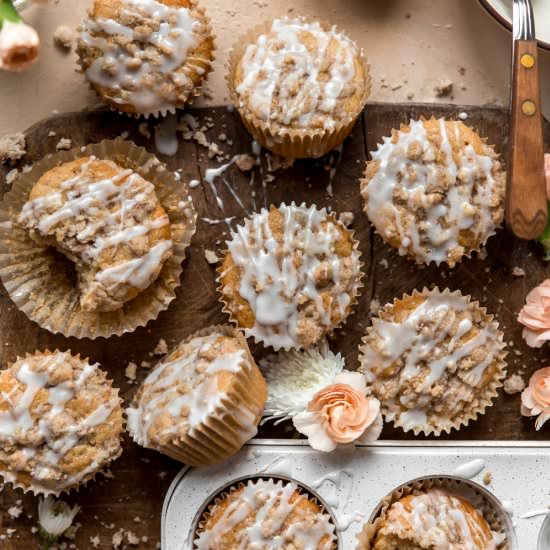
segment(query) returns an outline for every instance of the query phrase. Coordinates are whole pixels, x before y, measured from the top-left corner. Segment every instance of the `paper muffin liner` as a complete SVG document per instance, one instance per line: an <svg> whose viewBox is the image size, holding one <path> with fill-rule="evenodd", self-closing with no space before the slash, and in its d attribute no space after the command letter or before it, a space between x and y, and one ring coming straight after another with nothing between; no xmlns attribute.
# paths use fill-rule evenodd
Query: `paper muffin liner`
<svg viewBox="0 0 550 550"><path fill-rule="evenodd" d="M30 172L21 175L0 204L0 277L12 301L34 322L53 333L60 333L67 337L88 338L108 337L130 332L156 318L175 298L186 250L196 229L196 214L185 182L176 181L174 174L153 155L129 141L115 139L48 155L35 164ZM173 244L173 255L166 260L158 277L151 285L119 309L112 312L86 312L80 307L79 293L67 270L68 260L63 260L49 248L35 243L29 236L27 231L17 223L17 218L34 185L43 174L55 167L85 156L93 156L114 161L122 166L131 168L154 185L156 194L170 221Z"/></svg>
<svg viewBox="0 0 550 550"><path fill-rule="evenodd" d="M358 545L355 550L373 550L374 539L392 504L409 495L413 495L425 492L431 489L440 489L465 499L481 513L493 532L502 533L506 536L506 540L498 546L498 550L517 550L517 545L515 533L511 520L496 497L482 486L469 480L452 476L440 475L442 476L427 476L414 479L398 487L382 499L373 512L369 520L357 536Z"/></svg>
<svg viewBox="0 0 550 550"><path fill-rule="evenodd" d="M464 295L458 290L452 292L447 288L441 291L435 286L432 291L425 286L421 292L415 289L411 294L404 293L401 298L395 298L392 302L385 305L373 320L372 324L368 327L359 349L359 357L360 369L368 370L365 357L365 350L368 346L367 342L369 335L374 332L380 312L395 308L397 304L419 296L426 297L435 293L445 296L463 298L469 305L471 309L479 311L484 319L485 325L493 330L496 336L498 348L491 364L496 364L497 368L495 375L491 381L483 391L483 394L478 395L478 404L468 409L464 408L463 414L457 417L452 422L441 418L441 425L437 428L427 425L407 429L399 418L395 418L393 414L388 414L383 400L381 400L382 413L386 422L391 422L396 426L406 431L413 431L414 435L439 436L443 433L449 433L454 429L458 430L473 421L486 412L487 408L493 405L493 401L498 395L499 388L503 386L504 379L506 375L506 366L505 358L507 354L505 350L504 336L498 324L493 315L488 313L486 308L480 306L479 302L473 301L471 295Z"/></svg>
<svg viewBox="0 0 550 550"><path fill-rule="evenodd" d="M138 434L130 433L133 440L141 446L153 448L170 457L191 466L198 467L221 463L240 450L245 443L242 436L249 431L249 426L242 420L243 410L255 417L256 427L261 419L267 397L267 385L249 350L247 342L242 334L229 325L217 325L200 330L186 337L180 344L188 342L194 338L218 334L237 338L246 352L250 369L243 369L233 374L235 379L229 392L222 397L219 404L214 410L213 414L209 416L197 427L183 435L179 434L168 443L161 445L144 441ZM142 385L133 400L133 405L137 405L143 393L144 384Z"/></svg>
<svg viewBox="0 0 550 550"><path fill-rule="evenodd" d="M362 253L359 249L360 242L355 238L355 232L347 227L337 219L335 212L327 213L327 220L344 229L350 236L352 243L353 252L358 253L358 273L355 274L356 280L355 294L350 294L350 302L347 308L347 314L340 319L340 322L331 327L327 332L323 333L318 341L313 344L317 344L325 338L333 336L336 331L343 327L357 305L359 300L364 283L365 274L363 270L365 264L361 260ZM217 274L216 281L219 300L222 305L222 311L228 315L229 320L234 326L240 330L244 330L237 319L229 302L225 299L224 290L222 279L224 273L223 266L223 260L229 253L228 243L232 240L225 241L226 247L221 253L221 259L216 269ZM292 349L300 350L305 348L303 345L296 346L276 347L266 344L260 335L254 332L254 328L248 329L247 337L252 337L255 343L270 347L277 351L283 350L288 351ZM248 231L246 223L252 217L247 217L242 224L230 232L230 237L233 237L241 227L246 232ZM263 208L259 213L252 214L252 216L261 214L265 210L269 211L272 207L279 208L287 204L281 203L278 207L272 204L266 209ZM312 206L319 211L327 209L319 209L314 203ZM305 202L299 205L299 207L307 207ZM290 206L296 206L293 201Z"/></svg>
<svg viewBox="0 0 550 550"><path fill-rule="evenodd" d="M188 66L194 77L199 77L198 83L194 85L185 101L177 103L168 107L146 112L130 112L120 109L115 101L106 98L90 80L85 77L86 82L90 90L113 111L137 119L143 118L148 119L151 117L156 118L161 117L165 117L169 114L176 114L177 110L190 107L197 98L201 96L202 90L207 78L212 71L214 62L216 58L215 53L217 37L213 30L211 22L204 9L197 0L190 0L194 8L200 13L201 19L205 26L204 34L203 38L210 38L212 41L212 46L208 52L208 57L202 56L196 58L196 62L207 62L207 67L201 69L202 73L198 70L192 69L196 64L188 65L193 58L187 58L184 64ZM86 71L80 55L77 55L78 72L85 75Z"/></svg>
<svg viewBox="0 0 550 550"><path fill-rule="evenodd" d="M370 67L363 52L358 46L359 58L365 77L363 96L355 112L351 112L344 120L338 121L334 129L303 129L283 128L273 129L270 123L261 120L241 108L238 94L235 87L235 72L248 46L256 42L260 35L270 33L273 20L269 20L257 26L242 36L234 45L230 52L226 66L226 80L228 87L231 101L236 107L247 130L258 143L275 154L283 157L296 158L318 158L341 145L346 138L350 134L368 99L371 89ZM305 23L318 22L326 32L335 26L328 22L308 17L300 17Z"/></svg>
<svg viewBox="0 0 550 550"><path fill-rule="evenodd" d="M120 457L123 451L122 446L120 446L118 453L105 463L97 465L96 469L91 471L84 476L76 484L57 490L49 490L32 482L27 483L22 479L18 479L17 472L14 473L6 471L0 464L0 475L4 484L11 486L14 490L19 489L25 494L29 493L35 496L39 496L46 497L50 495L56 498L63 494L68 494L72 492L76 492L90 483L96 480L98 475L102 474L104 475L109 466ZM57 353L63 353L67 352L71 354L74 359L92 364L88 358L81 359L80 354L73 355L70 349L63 351L56 349L52 352L47 349L31 353L27 352L24 357L19 356L12 362L8 363L7 369L11 368L14 363L22 359L36 358L40 356L45 357ZM121 440L125 432L126 420L123 405L123 401L119 394L119 388L113 387L114 381L107 377L107 373L104 369L100 369L105 375L105 380L106 384L113 392L117 398L121 414L122 423L119 437Z"/></svg>
<svg viewBox="0 0 550 550"><path fill-rule="evenodd" d="M205 529L207 521L215 506L222 502L236 492L250 484L254 484L261 480L276 483L280 481L285 485L293 482L296 486L298 492L319 507L320 514L329 518L331 526L334 528L334 542L330 550L341 550L342 548L338 533L336 518L326 502L322 499L318 493L303 483L287 476L277 474L275 475L265 475L247 476L240 478L234 480L223 487L218 489L208 497L197 513L191 529L193 540L193 549L197 549L200 535Z"/></svg>
<svg viewBox="0 0 550 550"><path fill-rule="evenodd" d="M383 231L380 231L371 221L371 226L384 243L396 250L399 254L413 261L418 265L430 265L434 263L438 266L445 265L452 269L462 262L466 259L471 259L474 254L480 255L490 238L494 236L499 229L502 228L504 219L504 194L501 206L502 215L499 223L494 226L493 230L486 235L484 239L478 242L476 246L465 252L456 262L452 263L445 261L436 262L434 259L428 263L411 253L401 254L396 246L389 242ZM366 162L363 174L359 181L360 185L360 191L363 202L363 212L368 216L366 209L366 202L364 192L368 187L369 181L366 177L366 173L369 165L375 161L371 159ZM501 169L505 179L506 173L501 162L501 156L495 149L495 145L487 145L487 138L481 136L473 127L466 124L462 121L458 120L453 122L461 122L465 126L476 132L484 144L491 148L495 156L492 161L501 163ZM428 119L422 116L415 120L424 121L437 121L439 119L432 116ZM401 125L400 129L409 126L410 122ZM448 123L454 120L445 119Z"/></svg>

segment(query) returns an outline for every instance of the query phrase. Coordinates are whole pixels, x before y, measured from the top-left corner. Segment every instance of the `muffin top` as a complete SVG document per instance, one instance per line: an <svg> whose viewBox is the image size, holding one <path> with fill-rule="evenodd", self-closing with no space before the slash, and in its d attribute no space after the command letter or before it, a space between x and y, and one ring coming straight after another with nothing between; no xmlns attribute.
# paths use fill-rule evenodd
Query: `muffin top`
<svg viewBox="0 0 550 550"><path fill-rule="evenodd" d="M502 222L505 187L505 175L493 149L484 142L475 131L460 122L430 119L422 121L412 121L385 139L367 164L365 176L361 189L368 217L382 238L397 249L401 255L408 255L419 263L446 262L451 268L464 257L481 248Z"/></svg>
<svg viewBox="0 0 550 550"><path fill-rule="evenodd" d="M294 204L271 207L269 211L264 209L245 221L227 244L228 251L220 268L221 294L227 310L246 334L276 349L309 347L333 331L348 315L359 291L361 275L360 254L350 232L333 215L314 207L298 206Z"/></svg>
<svg viewBox="0 0 550 550"><path fill-rule="evenodd" d="M87 18L82 21L77 49L82 67L89 82L104 99L119 110L130 113L149 114L165 113L183 105L211 67L213 44L207 19L195 0L95 0Z"/></svg>
<svg viewBox="0 0 550 550"><path fill-rule="evenodd" d="M504 540L504 534L493 532L482 514L465 499L439 489L432 489L413 495L407 495L391 505L373 542L373 550L420 550L429 548L451 550L496 550Z"/></svg>
<svg viewBox="0 0 550 550"><path fill-rule="evenodd" d="M164 263L172 254L173 246L169 219L156 195L154 186L132 170L123 168L111 160L101 160L94 157L83 157L47 171L32 188L28 201L24 205L18 219L21 224L29 230L31 238L40 244L54 246L74 263L77 271L81 307L87 311L115 311L150 285L157 277Z"/></svg>
<svg viewBox="0 0 550 550"><path fill-rule="evenodd" d="M370 89L368 70L362 53L354 42L335 28L302 18L284 18L275 19L247 48L232 74L237 106L243 113L276 129L332 130L356 117L363 107Z"/></svg>
<svg viewBox="0 0 550 550"><path fill-rule="evenodd" d="M498 325L486 311L457 292L441 291L437 288L432 291L416 292L384 307L369 329L361 347L361 370L366 376L375 396L380 400L385 418L408 431L440 434L464 423L484 410L496 393L496 388L505 373L503 334L498 330Z"/></svg>
<svg viewBox="0 0 550 550"><path fill-rule="evenodd" d="M123 416L118 390L113 389L105 373L95 365L65 352L56 351L33 354L18 360L0 373L0 473L6 481L41 494L58 494L86 482L111 461L121 455L120 435L123 429Z"/></svg>
<svg viewBox="0 0 550 550"><path fill-rule="evenodd" d="M127 409L128 429L134 439L139 443L147 447L156 447L164 445L201 427L206 421L219 414L228 393L234 389L236 382L236 373L253 368L253 362L243 337L227 336L220 331L213 331L212 334L194 337L181 343L151 371L136 395L131 407ZM244 406L239 414L241 423L248 427L243 437L245 441L255 436L257 420Z"/></svg>
<svg viewBox="0 0 550 550"><path fill-rule="evenodd" d="M270 480L259 480L240 485L221 497L209 508L200 524L198 536L194 546L199 550L232 550L236 548L244 550L251 550L259 548L276 548L282 550L306 549L311 550L333 550L335 546L334 526L329 515L325 513L317 503L301 493L296 483Z"/></svg>

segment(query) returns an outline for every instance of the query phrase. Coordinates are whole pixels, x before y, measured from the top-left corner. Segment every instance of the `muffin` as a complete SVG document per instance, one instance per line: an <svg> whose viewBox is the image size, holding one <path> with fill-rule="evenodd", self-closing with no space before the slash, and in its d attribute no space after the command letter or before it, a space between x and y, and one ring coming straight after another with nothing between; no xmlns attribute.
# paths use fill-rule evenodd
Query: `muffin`
<svg viewBox="0 0 550 550"><path fill-rule="evenodd" d="M83 485L122 453L120 439L123 428L123 413L117 389L112 388L112 383L98 366L68 352L46 351L29 354L24 358L19 358L0 373L0 473L5 481L35 494L58 494Z"/></svg>
<svg viewBox="0 0 550 550"><path fill-rule="evenodd" d="M233 233L227 244L228 249L218 270L221 297L225 310L236 324L257 341L277 349L310 347L335 330L348 316L358 296L362 278L360 256L352 233L323 208L281 204L255 214Z"/></svg>
<svg viewBox="0 0 550 550"><path fill-rule="evenodd" d="M409 256L419 264L446 263L451 267L482 248L500 225L504 214L503 206L506 177L496 154L475 131L461 122L430 119L410 122L384 139L367 164L361 190L367 215L383 240L398 250L400 255Z"/></svg>
<svg viewBox="0 0 550 550"><path fill-rule="evenodd" d="M18 219L19 223L28 230L31 238L39 244L54 247L73 262L77 273L81 308L91 312L107 312L117 310L154 282L166 261L172 254L173 244L168 216L158 200L153 185L131 169L125 169L114 162L93 157L83 157L53 168L42 175L31 190L28 201L24 204Z"/></svg>
<svg viewBox="0 0 550 550"><path fill-rule="evenodd" d="M384 418L406 431L438 435L467 424L485 411L495 397L506 373L503 335L493 317L483 308L460 293L436 288L432 291L414 292L385 306L373 320L360 349L360 371L364 373L373 393L381 402Z"/></svg>
<svg viewBox="0 0 550 550"><path fill-rule="evenodd" d="M247 129L260 144L278 155L297 158L319 157L340 145L351 131L367 100L370 90L369 68L361 50L352 40L333 26L301 17L281 17L259 27L235 44L230 57L227 79L232 101L237 108Z"/></svg>
<svg viewBox="0 0 550 550"><path fill-rule="evenodd" d="M360 546L360 550L420 550L441 548L447 550L496 550L505 539L505 534L493 531L482 513L467 500L462 497L437 488L433 488L425 491L416 491L393 502L378 523L371 544Z"/></svg>
<svg viewBox="0 0 550 550"><path fill-rule="evenodd" d="M202 9L195 0L95 0L87 16L80 25L77 51L81 68L93 90L110 106L125 113L148 116L162 114L184 107L198 92L199 87L212 67L214 43L209 23Z"/></svg>
<svg viewBox="0 0 550 550"><path fill-rule="evenodd" d="M315 500L302 492L296 482L261 480L250 480L235 487L223 494L210 505L199 522L194 548L198 550L230 550L235 549L250 550L262 548L276 548L282 550L304 549L313 550L334 550L336 546L335 528L331 518Z"/></svg>
<svg viewBox="0 0 550 550"><path fill-rule="evenodd" d="M233 455L251 438L257 433L257 426L261 418L267 396L267 386L251 354L243 336L227 326L217 326L194 334L183 341L151 371L138 391L131 406L127 409L128 429L135 442L145 447L154 449L191 466L204 466L219 463Z"/></svg>

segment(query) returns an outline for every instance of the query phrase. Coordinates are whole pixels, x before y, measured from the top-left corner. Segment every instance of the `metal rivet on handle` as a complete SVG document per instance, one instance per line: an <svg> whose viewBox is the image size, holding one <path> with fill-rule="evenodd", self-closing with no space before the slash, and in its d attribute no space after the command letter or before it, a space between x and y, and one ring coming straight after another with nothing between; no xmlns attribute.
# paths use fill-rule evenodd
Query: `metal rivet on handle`
<svg viewBox="0 0 550 550"><path fill-rule="evenodd" d="M537 108L535 104L532 100L525 100L522 104L522 113L527 116L532 116L537 112Z"/></svg>
<svg viewBox="0 0 550 550"><path fill-rule="evenodd" d="M521 56L520 62L523 67L529 69L533 68L536 62L534 56L530 54L526 53Z"/></svg>

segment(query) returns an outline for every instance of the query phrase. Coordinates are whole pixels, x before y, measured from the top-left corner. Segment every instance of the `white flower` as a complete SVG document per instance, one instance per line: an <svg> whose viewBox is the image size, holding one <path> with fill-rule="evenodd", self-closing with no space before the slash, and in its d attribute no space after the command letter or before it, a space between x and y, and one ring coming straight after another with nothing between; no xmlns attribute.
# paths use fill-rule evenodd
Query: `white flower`
<svg viewBox="0 0 550 550"><path fill-rule="evenodd" d="M29 67L37 60L39 51L39 39L35 30L22 21L12 22L4 19L0 32L0 69L17 72L25 70Z"/></svg>
<svg viewBox="0 0 550 550"><path fill-rule="evenodd" d="M50 494L39 502L38 508L39 524L46 537L54 540L60 537L71 525L81 506L76 505L72 508L65 502L61 500L55 500Z"/></svg>
<svg viewBox="0 0 550 550"><path fill-rule="evenodd" d="M333 383L336 376L343 371L345 363L340 354L333 354L326 342L318 346L304 351L283 351L269 356L260 362L260 367L268 383L268 396L264 413L264 421L276 419L280 422L289 419L306 410L309 402L318 391Z"/></svg>

